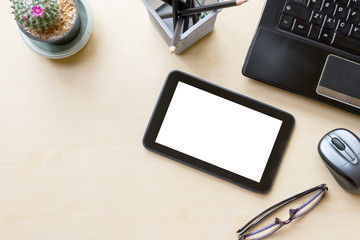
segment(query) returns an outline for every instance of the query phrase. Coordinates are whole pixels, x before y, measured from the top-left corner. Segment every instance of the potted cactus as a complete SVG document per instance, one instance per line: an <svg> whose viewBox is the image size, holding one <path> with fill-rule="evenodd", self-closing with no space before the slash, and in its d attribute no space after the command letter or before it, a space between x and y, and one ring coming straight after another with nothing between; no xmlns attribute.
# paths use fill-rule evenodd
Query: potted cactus
<svg viewBox="0 0 360 240"><path fill-rule="evenodd" d="M78 10L78 0L10 0L12 3L13 12L16 22L23 33L28 37L35 40L52 44L65 44L73 40L77 35L80 29L81 24Z"/></svg>

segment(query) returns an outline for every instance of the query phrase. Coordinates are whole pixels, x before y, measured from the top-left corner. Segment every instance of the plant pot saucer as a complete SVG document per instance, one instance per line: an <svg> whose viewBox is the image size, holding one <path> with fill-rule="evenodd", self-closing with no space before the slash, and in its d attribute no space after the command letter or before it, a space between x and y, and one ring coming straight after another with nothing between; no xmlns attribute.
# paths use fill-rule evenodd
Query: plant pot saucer
<svg viewBox="0 0 360 240"><path fill-rule="evenodd" d="M93 15L90 7L87 0L79 0L79 11L81 22L81 26L78 34L75 39L70 42L66 44L60 45L53 44L37 41L30 38L20 31L21 36L28 47L36 53L45 57L52 59L60 59L68 57L73 55L82 49L87 43L90 38L92 32L93 24Z"/></svg>

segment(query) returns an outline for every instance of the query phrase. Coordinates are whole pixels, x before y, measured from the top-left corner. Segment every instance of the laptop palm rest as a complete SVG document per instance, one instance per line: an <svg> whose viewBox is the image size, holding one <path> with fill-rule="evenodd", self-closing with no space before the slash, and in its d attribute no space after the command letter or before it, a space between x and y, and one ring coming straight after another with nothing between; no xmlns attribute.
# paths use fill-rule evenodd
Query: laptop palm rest
<svg viewBox="0 0 360 240"><path fill-rule="evenodd" d="M343 72L339 66L334 67L335 63L329 62L329 55L332 56L330 52L306 41L301 41L296 37L291 36L285 33L276 32L267 28L259 27L256 33L247 55L242 71L245 76L294 92L313 99L353 112L360 115L359 103L356 103L358 96L351 93L346 96L353 96L349 99L351 103L344 101L336 95L335 97L335 92L343 93L341 88L333 88L326 84L324 84L330 82L324 73L324 66L328 65L329 69ZM358 95L360 90L359 83L360 78L358 74L357 77L352 78L357 84L352 85L351 89L356 90ZM348 61L344 59L335 59L347 66ZM356 64L351 62L350 67L356 68L359 75L359 68L352 64ZM319 84L319 79L322 79L321 84ZM315 43L320 45L322 43Z"/></svg>
<svg viewBox="0 0 360 240"><path fill-rule="evenodd" d="M334 55L329 55L326 62L318 85L316 91L318 94L350 105L355 107L360 108L360 64L348 60Z"/></svg>
<svg viewBox="0 0 360 240"><path fill-rule="evenodd" d="M325 62L328 55L328 53L314 46L307 44L270 30L263 28L259 28L244 65L243 70L244 75L291 91L314 98L319 97L315 91L317 85Z"/></svg>

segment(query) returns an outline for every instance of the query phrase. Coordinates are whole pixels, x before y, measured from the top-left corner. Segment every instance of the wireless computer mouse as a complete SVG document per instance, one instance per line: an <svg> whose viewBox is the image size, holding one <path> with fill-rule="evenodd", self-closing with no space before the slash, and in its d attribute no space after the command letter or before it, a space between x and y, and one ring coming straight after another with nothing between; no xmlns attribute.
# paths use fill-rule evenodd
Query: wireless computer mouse
<svg viewBox="0 0 360 240"><path fill-rule="evenodd" d="M335 129L325 135L320 141L318 145L318 150L326 165L338 183L347 191L351 193L360 194L360 140L355 134L350 131L346 129Z"/></svg>

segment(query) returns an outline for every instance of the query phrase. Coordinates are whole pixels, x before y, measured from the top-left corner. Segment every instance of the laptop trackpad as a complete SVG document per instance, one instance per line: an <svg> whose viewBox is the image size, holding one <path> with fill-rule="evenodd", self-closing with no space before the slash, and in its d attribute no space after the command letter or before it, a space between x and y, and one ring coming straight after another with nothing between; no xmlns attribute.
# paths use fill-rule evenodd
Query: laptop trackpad
<svg viewBox="0 0 360 240"><path fill-rule="evenodd" d="M360 108L360 64L355 62L350 61L346 59L338 57L334 55L329 55L325 64L319 83L317 87L316 92L321 95L344 103L355 107Z"/></svg>

